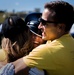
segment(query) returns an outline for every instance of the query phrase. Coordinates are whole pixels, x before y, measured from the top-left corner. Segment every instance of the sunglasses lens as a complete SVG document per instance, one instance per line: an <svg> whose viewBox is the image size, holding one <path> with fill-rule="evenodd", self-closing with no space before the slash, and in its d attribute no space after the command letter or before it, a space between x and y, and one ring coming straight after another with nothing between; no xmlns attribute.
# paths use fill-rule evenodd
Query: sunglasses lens
<svg viewBox="0 0 74 75"><path fill-rule="evenodd" d="M54 21L47 21L41 18L39 18L39 22L41 22L44 26L47 25L49 24L47 23L52 23L56 24L60 22Z"/></svg>
<svg viewBox="0 0 74 75"><path fill-rule="evenodd" d="M42 25L46 25L46 22L42 22Z"/></svg>
<svg viewBox="0 0 74 75"><path fill-rule="evenodd" d="M39 22L40 22L44 25L46 25L46 21L41 18L39 18Z"/></svg>

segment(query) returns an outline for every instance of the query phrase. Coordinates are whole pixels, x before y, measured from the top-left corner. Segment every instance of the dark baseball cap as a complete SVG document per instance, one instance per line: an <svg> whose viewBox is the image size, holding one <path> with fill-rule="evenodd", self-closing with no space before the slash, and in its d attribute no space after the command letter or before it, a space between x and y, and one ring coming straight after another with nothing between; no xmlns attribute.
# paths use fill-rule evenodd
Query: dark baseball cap
<svg viewBox="0 0 74 75"><path fill-rule="evenodd" d="M26 24L29 28L31 32L41 37L41 33L42 34L40 29L38 29L38 26L40 22L39 21L40 16L41 18L42 13L31 13L27 15L25 19L25 22Z"/></svg>

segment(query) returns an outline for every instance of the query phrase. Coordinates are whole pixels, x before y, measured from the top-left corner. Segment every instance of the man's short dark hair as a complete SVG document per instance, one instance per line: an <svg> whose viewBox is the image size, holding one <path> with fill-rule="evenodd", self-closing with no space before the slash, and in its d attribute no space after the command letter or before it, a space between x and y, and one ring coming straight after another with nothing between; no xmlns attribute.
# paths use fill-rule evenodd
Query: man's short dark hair
<svg viewBox="0 0 74 75"><path fill-rule="evenodd" d="M71 27L74 22L74 10L73 6L68 3L69 2L61 1L55 1L47 3L46 3L44 7L45 8L49 9L52 13L51 16L54 18L52 19L60 23L64 23L66 25L66 29L64 30L69 31Z"/></svg>

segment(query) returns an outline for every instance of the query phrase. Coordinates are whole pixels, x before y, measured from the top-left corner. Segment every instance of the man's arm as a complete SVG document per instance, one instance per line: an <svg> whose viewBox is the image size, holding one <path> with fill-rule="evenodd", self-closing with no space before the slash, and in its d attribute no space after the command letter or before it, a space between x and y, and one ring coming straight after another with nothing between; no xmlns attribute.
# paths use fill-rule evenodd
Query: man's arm
<svg viewBox="0 0 74 75"><path fill-rule="evenodd" d="M12 62L13 66L14 64L15 70L14 68L15 72L15 75L17 75L23 72L24 70L25 75L28 75L29 71L30 68L24 63L23 58L21 58L16 61Z"/></svg>
<svg viewBox="0 0 74 75"><path fill-rule="evenodd" d="M19 59L14 62L6 64L5 66L0 69L0 75L25 75L23 74L28 75L44 75L45 74L43 70L40 70L35 67L31 68L27 67L25 63L24 63L22 58Z"/></svg>
<svg viewBox="0 0 74 75"><path fill-rule="evenodd" d="M0 69L0 75L25 75L23 74L28 75L29 75L29 67L26 66L22 58L19 59L13 62L9 63L8 63Z"/></svg>

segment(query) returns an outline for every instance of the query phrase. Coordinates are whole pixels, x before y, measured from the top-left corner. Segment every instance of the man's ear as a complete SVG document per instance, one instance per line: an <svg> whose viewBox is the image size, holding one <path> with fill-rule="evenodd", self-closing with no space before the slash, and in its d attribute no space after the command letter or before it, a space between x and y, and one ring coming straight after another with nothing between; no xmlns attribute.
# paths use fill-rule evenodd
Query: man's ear
<svg viewBox="0 0 74 75"><path fill-rule="evenodd" d="M58 29L59 31L64 30L65 30L65 24L61 23L62 24L58 24Z"/></svg>

